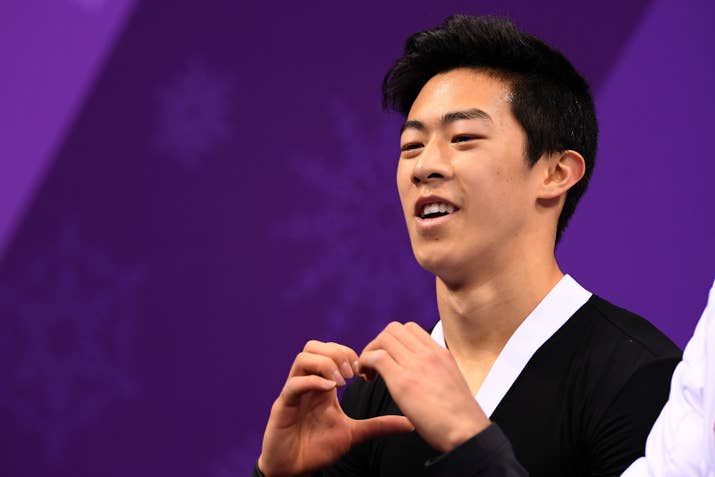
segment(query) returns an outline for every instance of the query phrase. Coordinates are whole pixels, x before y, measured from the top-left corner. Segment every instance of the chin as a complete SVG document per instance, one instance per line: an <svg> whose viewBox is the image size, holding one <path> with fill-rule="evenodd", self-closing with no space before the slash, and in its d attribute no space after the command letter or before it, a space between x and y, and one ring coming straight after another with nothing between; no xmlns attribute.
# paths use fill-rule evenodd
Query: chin
<svg viewBox="0 0 715 477"><path fill-rule="evenodd" d="M460 266L461 261L457 260L454 253L450 253L443 245L439 247L425 247L413 248L413 253L417 262L422 268L436 276L442 276L450 273Z"/></svg>

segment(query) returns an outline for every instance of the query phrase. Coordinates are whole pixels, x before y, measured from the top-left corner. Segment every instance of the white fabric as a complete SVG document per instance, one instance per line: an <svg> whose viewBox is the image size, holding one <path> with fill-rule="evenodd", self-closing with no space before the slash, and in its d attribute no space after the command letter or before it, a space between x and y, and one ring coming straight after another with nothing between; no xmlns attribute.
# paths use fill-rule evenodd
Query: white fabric
<svg viewBox="0 0 715 477"><path fill-rule="evenodd" d="M475 397L487 416L491 415L533 355L571 316L589 300L592 295L568 275L565 275L543 299L514 332L497 358ZM432 331L431 337L442 346L446 347L441 320Z"/></svg>
<svg viewBox="0 0 715 477"><path fill-rule="evenodd" d="M713 283L706 308L697 325L693 336L686 346L682 360L674 370L669 398L650 433L646 445L646 455L635 462L624 472L623 476L632 477L650 476L655 477L677 476L700 477L715 477L715 283ZM647 390L644 390L644 398L647 398Z"/></svg>

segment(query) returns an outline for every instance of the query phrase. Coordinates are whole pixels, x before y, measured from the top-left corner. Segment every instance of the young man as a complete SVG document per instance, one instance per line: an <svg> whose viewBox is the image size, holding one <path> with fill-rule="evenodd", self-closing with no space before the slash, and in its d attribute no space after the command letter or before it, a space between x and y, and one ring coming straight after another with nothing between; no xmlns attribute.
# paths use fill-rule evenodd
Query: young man
<svg viewBox="0 0 715 477"><path fill-rule="evenodd" d="M666 400L670 376L681 352L648 322L589 293L558 267L553 250L587 184L593 167L598 129L588 85L561 54L501 19L454 16L433 30L417 33L407 41L404 54L386 76L383 86L384 103L407 116L401 132L397 184L413 251L420 265L435 274L440 320L429 334L415 323L391 323L359 354L338 344L310 341L294 362L284 389L272 407L257 468L269 477L316 474L329 476L508 475L617 475L642 454L647 434ZM334 389L359 372L369 380L356 379L345 391L341 408Z"/></svg>

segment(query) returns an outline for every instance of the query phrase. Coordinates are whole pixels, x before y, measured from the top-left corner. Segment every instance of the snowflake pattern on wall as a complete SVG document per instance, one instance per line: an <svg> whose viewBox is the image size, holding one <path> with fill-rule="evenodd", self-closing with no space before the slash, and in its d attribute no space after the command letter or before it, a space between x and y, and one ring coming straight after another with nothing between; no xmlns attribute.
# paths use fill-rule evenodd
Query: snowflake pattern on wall
<svg viewBox="0 0 715 477"><path fill-rule="evenodd" d="M199 165L214 148L229 137L231 131L230 120L232 88L231 83L228 79L208 69L200 63L192 62L159 94L157 145L160 149L188 169L193 169Z"/></svg>
<svg viewBox="0 0 715 477"><path fill-rule="evenodd" d="M18 423L44 440L46 460L51 463L58 461L70 438L79 430L86 429L115 399L134 397L136 387L126 368L130 349L131 325L127 305L134 296L143 274L138 268L118 265L82 238L76 226L66 225L57 236L29 253L17 273L0 278L0 294L1 334L6 341L0 366L0 404L14 415Z"/></svg>
<svg viewBox="0 0 715 477"><path fill-rule="evenodd" d="M241 444L231 449L223 459L218 464L214 465L213 477L244 477L250 475L257 461L261 448L262 437L257 434L247 434L243 439Z"/></svg>
<svg viewBox="0 0 715 477"><path fill-rule="evenodd" d="M327 309L325 313L327 335L330 339L358 335L365 337L373 336L390 321L414 321L432 325L437 319L432 285L415 261L410 248L394 179L399 151L398 128L386 121L369 134L362 128L355 114L337 100L333 106L336 118L334 125L340 147L337 155L329 159L318 156L293 157L290 162L303 183L320 197L318 206L298 205L292 217L277 224L277 235L284 239L294 241L299 249L301 244L318 245L320 252L300 274L298 280L289 287L284 296L291 302L308 297L318 297Z"/></svg>

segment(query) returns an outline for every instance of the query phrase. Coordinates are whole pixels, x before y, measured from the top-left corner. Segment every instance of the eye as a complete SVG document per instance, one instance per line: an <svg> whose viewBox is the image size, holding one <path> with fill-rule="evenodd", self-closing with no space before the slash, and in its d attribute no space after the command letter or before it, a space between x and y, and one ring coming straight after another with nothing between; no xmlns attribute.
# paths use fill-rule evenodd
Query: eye
<svg viewBox="0 0 715 477"><path fill-rule="evenodd" d="M453 137L451 142L454 143L459 143L480 139L483 137L481 136L470 134L460 134Z"/></svg>
<svg viewBox="0 0 715 477"><path fill-rule="evenodd" d="M416 149L423 147L424 146L420 143L415 142L411 143L407 143L401 146L401 151L408 151Z"/></svg>

